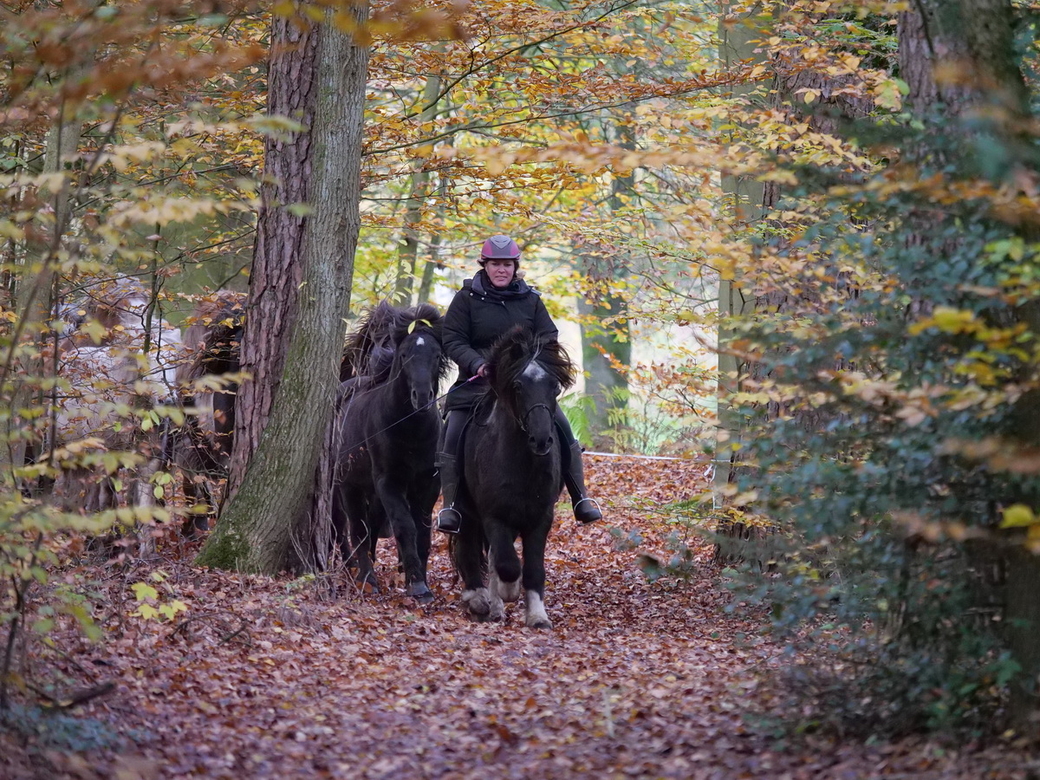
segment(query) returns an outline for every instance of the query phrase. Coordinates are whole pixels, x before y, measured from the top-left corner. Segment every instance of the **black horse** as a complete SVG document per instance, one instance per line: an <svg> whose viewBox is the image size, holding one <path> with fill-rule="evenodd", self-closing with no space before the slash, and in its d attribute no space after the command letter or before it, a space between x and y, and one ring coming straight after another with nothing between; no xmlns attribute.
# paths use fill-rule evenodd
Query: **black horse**
<svg viewBox="0 0 1040 780"><path fill-rule="evenodd" d="M544 607L544 554L556 504L563 485L561 441L554 422L558 394L574 382L575 368L558 341L540 342L529 329L518 327L505 334L494 346L488 359L490 394L480 405L464 435L464 477L460 504L464 522L454 544L453 559L464 585L463 599L472 615L481 620L504 619L504 601L518 601L522 580L528 628L552 628ZM518 536L522 540L523 568L513 545Z"/></svg>
<svg viewBox="0 0 1040 780"><path fill-rule="evenodd" d="M447 372L448 363L441 346L441 314L430 304L401 310L383 301L365 317L350 338L347 349L352 377L342 384L333 501L333 523L345 559L357 566L360 582L378 588L373 567L378 537L393 534L405 575L406 592L420 601L433 600L425 578L431 540L431 515L440 490L435 461L441 425L436 402L439 381Z"/></svg>

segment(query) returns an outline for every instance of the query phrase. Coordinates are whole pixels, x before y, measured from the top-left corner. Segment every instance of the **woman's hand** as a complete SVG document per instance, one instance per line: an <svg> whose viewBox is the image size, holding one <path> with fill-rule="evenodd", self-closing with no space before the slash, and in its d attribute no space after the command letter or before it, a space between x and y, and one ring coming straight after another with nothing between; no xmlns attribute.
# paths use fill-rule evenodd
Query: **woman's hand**
<svg viewBox="0 0 1040 780"><path fill-rule="evenodd" d="M488 364L486 363L481 364L476 373L476 376L482 377L486 378L488 371Z"/></svg>

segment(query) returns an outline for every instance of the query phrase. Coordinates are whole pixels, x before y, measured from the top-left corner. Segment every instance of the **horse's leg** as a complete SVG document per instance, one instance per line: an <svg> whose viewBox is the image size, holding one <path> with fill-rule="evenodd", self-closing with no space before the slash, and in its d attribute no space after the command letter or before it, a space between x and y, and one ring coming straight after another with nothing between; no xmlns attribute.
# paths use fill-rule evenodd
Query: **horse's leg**
<svg viewBox="0 0 1040 780"><path fill-rule="evenodd" d="M521 580L517 580L511 583L504 582L497 578L497 571L495 575L497 591L500 598L505 602L513 603L519 600L521 593Z"/></svg>
<svg viewBox="0 0 1040 780"><path fill-rule="evenodd" d="M333 540L340 548L342 557L345 564L349 564L351 552L348 537L348 524L347 503L345 495L346 489L337 476L334 480L331 503L331 522L334 535Z"/></svg>
<svg viewBox="0 0 1040 780"><path fill-rule="evenodd" d="M397 544L400 559L405 571L406 593L420 601L427 602L434 598L426 582L424 566L419 557L417 539L417 531L410 507L402 492L385 476L381 476L376 479L376 492L390 521Z"/></svg>
<svg viewBox="0 0 1040 780"><path fill-rule="evenodd" d="M527 534L523 538L523 585L525 593L526 625L531 628L552 628L552 624L547 615L544 604L545 569L544 562L545 547L552 520L550 515L549 520Z"/></svg>
<svg viewBox="0 0 1040 780"><path fill-rule="evenodd" d="M489 540L489 587L492 597L492 617L497 613L504 617L503 596L511 596L516 591L521 574L521 566L514 545L514 533L500 523L493 522L488 532Z"/></svg>
<svg viewBox="0 0 1040 780"><path fill-rule="evenodd" d="M500 621L505 620L505 609L502 594L506 587L499 577L495 563L493 550L488 550L488 598L489 610L487 620Z"/></svg>
<svg viewBox="0 0 1040 780"><path fill-rule="evenodd" d="M481 621L489 619L491 608L491 597L484 577L486 557L485 553L483 531L477 518L469 514L453 541L455 546L454 556L457 569L463 581L463 591L460 597L472 616Z"/></svg>
<svg viewBox="0 0 1040 780"><path fill-rule="evenodd" d="M420 485L409 502L413 510L412 515L416 531L417 553L421 563L424 579L427 575L427 567L431 546L432 518L433 508L439 494L439 486L437 477L433 475L427 484ZM427 480L420 480L420 482L427 482Z"/></svg>
<svg viewBox="0 0 1040 780"><path fill-rule="evenodd" d="M358 571L358 581L363 586L367 585L377 592L379 588L373 565L374 561L374 542L373 537L376 532L370 527L368 507L361 490L347 486L342 493L345 504L349 538L347 547L342 547L347 562L356 564Z"/></svg>

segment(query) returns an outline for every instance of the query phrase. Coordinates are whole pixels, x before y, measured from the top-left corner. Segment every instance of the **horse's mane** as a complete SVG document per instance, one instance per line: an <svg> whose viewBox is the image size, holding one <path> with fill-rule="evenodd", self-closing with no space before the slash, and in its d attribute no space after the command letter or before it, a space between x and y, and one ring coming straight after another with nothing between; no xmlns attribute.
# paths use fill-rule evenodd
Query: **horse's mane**
<svg viewBox="0 0 1040 780"><path fill-rule="evenodd" d="M384 300L362 316L357 327L348 336L345 349L345 361L349 366L348 377L367 377L371 383L380 383L389 378L397 347L412 333L426 334L442 344L442 315L436 307L430 304L422 304L412 307L396 307ZM439 377L443 378L448 372L448 357L442 353L438 370Z"/></svg>
<svg viewBox="0 0 1040 780"><path fill-rule="evenodd" d="M178 381L192 381L208 373L223 373L236 370L239 360L241 335L245 316L245 294L228 290L221 290L200 300L188 321L189 325L184 335L184 344L189 352L186 362L178 368Z"/></svg>
<svg viewBox="0 0 1040 780"><path fill-rule="evenodd" d="M82 291L82 298L61 307L60 314L67 324L67 347L109 345L143 330L142 312L151 296L141 283L131 276L106 280ZM83 324L92 321L105 328L105 333L88 335L80 331Z"/></svg>
<svg viewBox="0 0 1040 780"><path fill-rule="evenodd" d="M550 340L537 337L529 327L517 325L500 337L492 347L488 360L492 386L498 392L511 387L533 359L555 379L562 389L569 388L575 382L576 368L562 345L555 339Z"/></svg>

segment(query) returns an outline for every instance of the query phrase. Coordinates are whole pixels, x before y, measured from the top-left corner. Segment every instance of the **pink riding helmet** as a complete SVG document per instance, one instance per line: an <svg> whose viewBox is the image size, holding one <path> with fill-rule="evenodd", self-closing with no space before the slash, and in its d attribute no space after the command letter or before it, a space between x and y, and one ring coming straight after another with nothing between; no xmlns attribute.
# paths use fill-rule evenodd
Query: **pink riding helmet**
<svg viewBox="0 0 1040 780"><path fill-rule="evenodd" d="M504 235L496 235L487 239L484 243L481 252L480 264L482 265L489 260L509 259L514 261L518 267L519 265L520 249L514 240L508 236Z"/></svg>

